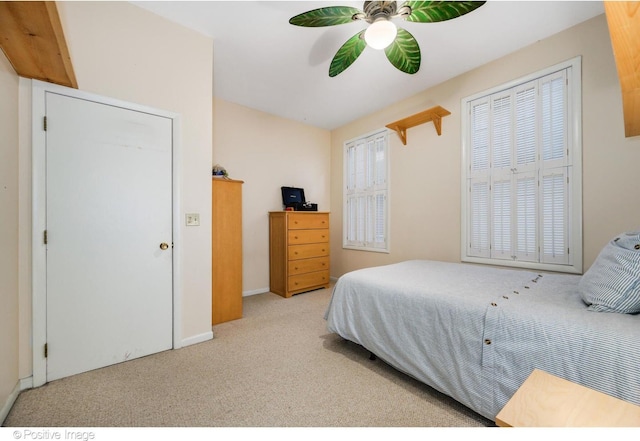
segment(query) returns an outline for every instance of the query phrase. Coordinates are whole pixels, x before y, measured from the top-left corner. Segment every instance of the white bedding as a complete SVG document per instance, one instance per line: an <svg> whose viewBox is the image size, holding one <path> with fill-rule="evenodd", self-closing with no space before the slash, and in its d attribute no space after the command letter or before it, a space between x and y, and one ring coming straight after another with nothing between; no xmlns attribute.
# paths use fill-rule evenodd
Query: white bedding
<svg viewBox="0 0 640 441"><path fill-rule="evenodd" d="M539 273L466 264L414 260L391 265L354 271L338 278L326 315L328 330L361 345L397 369L450 396L483 416L492 420L535 367L539 369L636 404L640 405L640 315L588 311L577 290L580 276Z"/></svg>

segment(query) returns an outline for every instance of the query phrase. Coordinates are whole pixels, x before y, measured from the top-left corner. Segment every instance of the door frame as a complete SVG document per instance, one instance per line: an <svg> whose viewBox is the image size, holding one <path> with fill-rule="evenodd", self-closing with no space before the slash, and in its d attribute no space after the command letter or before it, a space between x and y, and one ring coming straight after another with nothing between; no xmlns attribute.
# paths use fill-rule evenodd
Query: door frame
<svg viewBox="0 0 640 441"><path fill-rule="evenodd" d="M181 283L181 256L180 215L181 199L180 195L181 169L181 118L179 114L119 100L36 80L31 80L31 128L32 160L32 335L33 387L41 386L47 382L47 364L44 350L47 334L46 273L47 269L46 254L46 247L44 243L44 231L46 227L46 134L43 126L46 107L45 98L47 93L52 93L159 116L172 120L172 224L173 246L172 261L173 325L173 349L180 349L182 336L181 303L182 296Z"/></svg>

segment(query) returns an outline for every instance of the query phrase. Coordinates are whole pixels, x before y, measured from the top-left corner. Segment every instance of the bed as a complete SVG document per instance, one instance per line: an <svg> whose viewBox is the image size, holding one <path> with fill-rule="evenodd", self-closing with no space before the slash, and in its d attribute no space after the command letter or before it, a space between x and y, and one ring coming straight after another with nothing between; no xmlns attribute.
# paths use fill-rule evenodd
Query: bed
<svg viewBox="0 0 640 441"><path fill-rule="evenodd" d="M358 270L345 274L336 281L325 317L329 331L360 345L395 368L449 396L491 421L535 368L638 405L640 405L640 251L632 252L633 268L619 264L619 256L614 256L613 264L604 257L606 246L585 276L550 273L542 273L472 264L417 260ZM607 285L620 290L621 280L627 280L625 298L634 297L638 304L622 312L614 310L623 303L606 289ZM614 239L609 245L620 248Z"/></svg>

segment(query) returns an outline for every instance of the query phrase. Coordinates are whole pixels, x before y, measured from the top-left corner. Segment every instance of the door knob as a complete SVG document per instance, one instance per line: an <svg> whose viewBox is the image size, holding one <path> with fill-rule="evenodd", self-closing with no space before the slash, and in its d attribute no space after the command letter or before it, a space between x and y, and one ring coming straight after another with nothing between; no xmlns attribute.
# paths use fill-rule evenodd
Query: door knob
<svg viewBox="0 0 640 441"><path fill-rule="evenodd" d="M161 250L165 250L168 249L169 245L166 243L164 242L160 244L160 248Z"/></svg>

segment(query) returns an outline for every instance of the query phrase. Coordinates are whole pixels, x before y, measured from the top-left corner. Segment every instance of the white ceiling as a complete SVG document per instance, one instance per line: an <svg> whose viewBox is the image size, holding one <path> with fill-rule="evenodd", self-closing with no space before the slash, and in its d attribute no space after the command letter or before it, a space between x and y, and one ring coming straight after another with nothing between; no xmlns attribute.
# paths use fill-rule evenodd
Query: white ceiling
<svg viewBox="0 0 640 441"><path fill-rule="evenodd" d="M132 3L214 38L214 96L228 101L321 128L333 129L401 100L442 82L605 12L602 1L490 1L475 11L456 19L438 23L411 23L396 19L396 24L410 31L419 43L423 56L419 73L410 76L394 68L383 53L367 47L360 57L347 70L333 78L328 77L329 63L342 44L367 24L361 21L332 27L306 28L290 25L287 21L294 15L323 6L344 5L362 9L363 2L335 1L136 1Z"/></svg>

